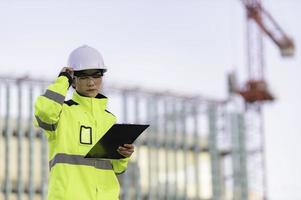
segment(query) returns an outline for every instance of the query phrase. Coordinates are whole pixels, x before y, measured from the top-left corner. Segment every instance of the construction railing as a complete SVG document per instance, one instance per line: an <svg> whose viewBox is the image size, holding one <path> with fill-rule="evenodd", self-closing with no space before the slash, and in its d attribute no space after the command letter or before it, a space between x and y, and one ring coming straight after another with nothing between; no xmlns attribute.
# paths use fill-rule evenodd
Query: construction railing
<svg viewBox="0 0 301 200"><path fill-rule="evenodd" d="M122 185L121 199L129 200L136 199L147 199L151 200L168 199L172 200L207 199L219 200L224 199L248 199L246 165L244 139L244 115L227 102L211 100L197 96L179 95L174 93L150 91L137 88L123 88L105 84L104 93L109 99L108 110L116 115L119 123L143 123L150 124L149 128L135 143L136 149L126 172L118 177ZM0 177L1 189L0 198L5 200L12 199L47 199L48 166L47 140L44 136L42 130L33 127L33 104L36 97L44 93L45 89L50 82L33 80L26 78L21 79L2 77L0 81L0 129L2 133L0 137L0 152L1 160ZM72 91L66 95L70 98Z"/></svg>

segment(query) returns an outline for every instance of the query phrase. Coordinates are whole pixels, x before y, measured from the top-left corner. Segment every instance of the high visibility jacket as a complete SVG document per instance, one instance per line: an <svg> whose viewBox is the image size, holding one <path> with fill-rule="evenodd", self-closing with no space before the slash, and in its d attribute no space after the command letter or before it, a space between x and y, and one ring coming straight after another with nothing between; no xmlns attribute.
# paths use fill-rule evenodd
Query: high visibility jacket
<svg viewBox="0 0 301 200"><path fill-rule="evenodd" d="M44 94L36 99L35 106L35 124L44 129L48 139L49 149L49 164L50 170L48 192L48 200L114 200L119 199L120 186L117 179L116 174L121 173L126 169L128 162L128 158L116 160L94 159L86 159L84 157L92 147L116 121L115 116L106 110L107 98L100 94L93 98L82 96L75 91L71 100L65 102L65 98L70 82L70 77L63 74L57 78L55 82L49 86Z"/></svg>

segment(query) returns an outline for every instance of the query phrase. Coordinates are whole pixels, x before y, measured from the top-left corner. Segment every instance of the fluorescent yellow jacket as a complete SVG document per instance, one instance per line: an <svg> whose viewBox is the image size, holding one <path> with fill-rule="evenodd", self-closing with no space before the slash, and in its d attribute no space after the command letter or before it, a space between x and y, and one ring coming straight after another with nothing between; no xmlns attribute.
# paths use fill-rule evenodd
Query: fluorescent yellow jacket
<svg viewBox="0 0 301 200"><path fill-rule="evenodd" d="M84 97L75 92L73 94L72 100L65 101L65 97L71 81L69 76L63 73L58 77L54 83L50 85L45 93L37 98L35 104L35 124L44 129L48 139L49 149L49 166L50 168L48 194L48 200L115 200L119 198L120 187L116 175L125 171L128 163L128 158L116 160L94 159L90 159L83 158L92 147L116 121L115 116L106 110L107 98L99 93L95 98Z"/></svg>

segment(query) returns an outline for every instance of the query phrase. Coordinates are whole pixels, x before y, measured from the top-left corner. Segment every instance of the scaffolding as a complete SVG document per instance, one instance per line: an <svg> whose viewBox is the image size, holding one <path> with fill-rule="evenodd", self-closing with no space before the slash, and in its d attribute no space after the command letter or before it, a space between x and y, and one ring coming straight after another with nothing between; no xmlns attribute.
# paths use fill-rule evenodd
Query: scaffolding
<svg viewBox="0 0 301 200"><path fill-rule="evenodd" d="M189 95L181 95L169 92L150 91L139 88L124 88L111 85L106 85L103 92L109 99L108 109L117 116L119 123L146 123L152 125L135 143L136 150L129 164L128 170L118 177L122 188L128 188L125 190L121 189L121 200L158 200L162 199L179 200L231 200L258 199L261 195L249 190L246 158L245 129L244 114L237 105L233 106L233 102L213 100L204 97ZM26 78L24 79L0 77L0 128L1 132L0 141L0 154L2 161L0 175L1 190L0 198L5 200L14 199L40 199L45 200L47 196L48 157L47 142L42 130L33 127L33 103L36 97L44 93L45 89L50 82ZM66 96L70 98L71 92Z"/></svg>

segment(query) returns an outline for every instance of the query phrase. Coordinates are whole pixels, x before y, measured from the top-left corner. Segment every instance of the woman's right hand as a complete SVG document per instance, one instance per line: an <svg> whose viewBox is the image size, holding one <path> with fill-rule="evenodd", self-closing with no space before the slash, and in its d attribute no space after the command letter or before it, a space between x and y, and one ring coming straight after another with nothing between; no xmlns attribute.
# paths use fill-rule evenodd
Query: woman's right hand
<svg viewBox="0 0 301 200"><path fill-rule="evenodd" d="M73 68L69 67L63 67L60 73L65 72L66 72L73 78L74 71Z"/></svg>

